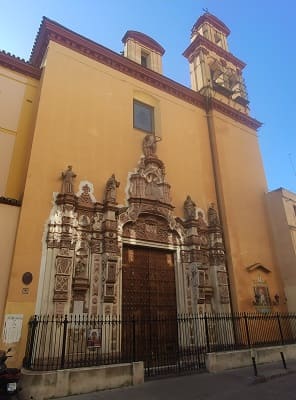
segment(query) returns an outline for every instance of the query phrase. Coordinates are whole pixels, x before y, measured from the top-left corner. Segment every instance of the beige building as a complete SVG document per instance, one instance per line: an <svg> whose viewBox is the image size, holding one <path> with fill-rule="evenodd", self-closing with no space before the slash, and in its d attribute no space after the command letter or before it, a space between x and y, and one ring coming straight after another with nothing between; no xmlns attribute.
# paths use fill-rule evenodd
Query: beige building
<svg viewBox="0 0 296 400"><path fill-rule="evenodd" d="M288 311L295 313L296 311L296 194L283 188L278 189L267 193L267 201L270 220L274 241L274 247L284 286L285 296L282 300L280 297L278 301L287 302Z"/></svg>

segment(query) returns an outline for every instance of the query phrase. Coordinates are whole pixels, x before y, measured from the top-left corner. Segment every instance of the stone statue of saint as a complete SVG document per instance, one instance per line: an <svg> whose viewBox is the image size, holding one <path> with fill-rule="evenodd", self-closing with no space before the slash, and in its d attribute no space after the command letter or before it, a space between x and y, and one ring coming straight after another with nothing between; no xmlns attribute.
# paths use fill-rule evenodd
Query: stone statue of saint
<svg viewBox="0 0 296 400"><path fill-rule="evenodd" d="M196 218L196 205L192 200L190 196L188 195L184 203L184 212L185 220L191 220Z"/></svg>
<svg viewBox="0 0 296 400"><path fill-rule="evenodd" d="M108 180L106 184L104 202L116 203L116 198L117 190L118 186L119 188L120 182L116 181L115 176L113 173L112 175Z"/></svg>
<svg viewBox="0 0 296 400"><path fill-rule="evenodd" d="M200 228L204 228L208 226L207 225L205 221L204 220L203 213L200 211L198 211L198 216L197 221Z"/></svg>
<svg viewBox="0 0 296 400"><path fill-rule="evenodd" d="M215 226L220 224L217 212L215 208L215 204L213 203L211 203L208 210L208 222L209 226Z"/></svg>
<svg viewBox="0 0 296 400"><path fill-rule="evenodd" d="M143 152L146 158L147 157L151 157L156 155L156 143L157 141L155 135L151 134L148 134L144 137L143 142Z"/></svg>
<svg viewBox="0 0 296 400"><path fill-rule="evenodd" d="M63 181L62 186L62 193L73 193L73 180L77 175L72 171L72 167L73 166L69 165L66 171L63 171L61 176Z"/></svg>

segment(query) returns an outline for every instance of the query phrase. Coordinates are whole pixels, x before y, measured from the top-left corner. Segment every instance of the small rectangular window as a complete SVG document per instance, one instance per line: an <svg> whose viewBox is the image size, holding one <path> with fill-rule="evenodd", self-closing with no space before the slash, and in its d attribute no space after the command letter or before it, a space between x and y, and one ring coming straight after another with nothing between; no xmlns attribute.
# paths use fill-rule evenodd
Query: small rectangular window
<svg viewBox="0 0 296 400"><path fill-rule="evenodd" d="M207 28L203 28L203 35L205 38L209 38L208 28L207 30Z"/></svg>
<svg viewBox="0 0 296 400"><path fill-rule="evenodd" d="M136 100L134 100L133 105L133 127L147 132L152 133L154 132L154 108L146 104L140 102Z"/></svg>
<svg viewBox="0 0 296 400"><path fill-rule="evenodd" d="M150 66L150 59L149 54L142 51L141 52L141 65L147 68L151 67Z"/></svg>

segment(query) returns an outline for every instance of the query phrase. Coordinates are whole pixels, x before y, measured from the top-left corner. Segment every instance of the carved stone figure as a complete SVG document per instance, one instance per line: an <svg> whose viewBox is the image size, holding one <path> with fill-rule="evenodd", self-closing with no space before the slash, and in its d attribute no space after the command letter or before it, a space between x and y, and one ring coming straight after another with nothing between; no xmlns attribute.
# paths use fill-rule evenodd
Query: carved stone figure
<svg viewBox="0 0 296 400"><path fill-rule="evenodd" d="M77 175L72 171L72 167L70 164L65 172L64 170L61 175L63 180L62 187L62 193L73 193L73 180Z"/></svg>
<svg viewBox="0 0 296 400"><path fill-rule="evenodd" d="M84 261L80 260L78 260L75 266L75 274L76 276L80 276L83 275L86 270L86 265Z"/></svg>
<svg viewBox="0 0 296 400"><path fill-rule="evenodd" d="M204 220L203 213L200 211L198 211L198 219L197 217L198 224L200 228L206 228L207 226L206 222Z"/></svg>
<svg viewBox="0 0 296 400"><path fill-rule="evenodd" d="M195 219L196 215L196 205L192 200L190 196L188 195L184 203L184 212L185 220L188 220Z"/></svg>
<svg viewBox="0 0 296 400"><path fill-rule="evenodd" d="M217 212L215 208L215 204L213 203L211 203L208 210L208 220L209 226L213 226L218 225L220 224Z"/></svg>
<svg viewBox="0 0 296 400"><path fill-rule="evenodd" d="M117 190L118 186L119 188L120 182L116 181L115 176L113 173L112 175L108 180L106 184L104 202L116 203L116 198Z"/></svg>
<svg viewBox="0 0 296 400"><path fill-rule="evenodd" d="M144 137L143 142L143 152L145 156L146 157L150 157L155 156L156 150L156 139L155 135L151 134L148 134Z"/></svg>

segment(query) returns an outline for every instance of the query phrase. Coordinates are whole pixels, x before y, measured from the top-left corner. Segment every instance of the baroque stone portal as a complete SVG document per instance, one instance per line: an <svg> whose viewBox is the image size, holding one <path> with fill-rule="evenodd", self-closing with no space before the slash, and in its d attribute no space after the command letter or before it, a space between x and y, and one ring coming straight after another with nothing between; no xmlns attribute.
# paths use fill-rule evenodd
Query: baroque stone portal
<svg viewBox="0 0 296 400"><path fill-rule="evenodd" d="M122 280L122 248L126 244L167 249L172 253L176 280L177 313L192 313L208 311L222 312L229 311L229 293L228 280L225 264L225 253L222 237L222 231L215 205L211 202L206 213L188 195L184 202L184 218L175 217L171 197L171 186L165 181L165 166L156 153L156 138L149 134L143 138L143 153L135 171L129 175L127 182L127 207L119 206L116 201L117 191L119 184L113 173L107 181L102 203L95 200L92 182L81 181L77 195L73 189L75 174L70 166L62 173L63 183L61 192L56 196L46 232L46 250L42 257L44 270L44 283L39 289L40 306L37 312L60 314L68 313L94 315L120 315L122 308L121 290Z"/></svg>

